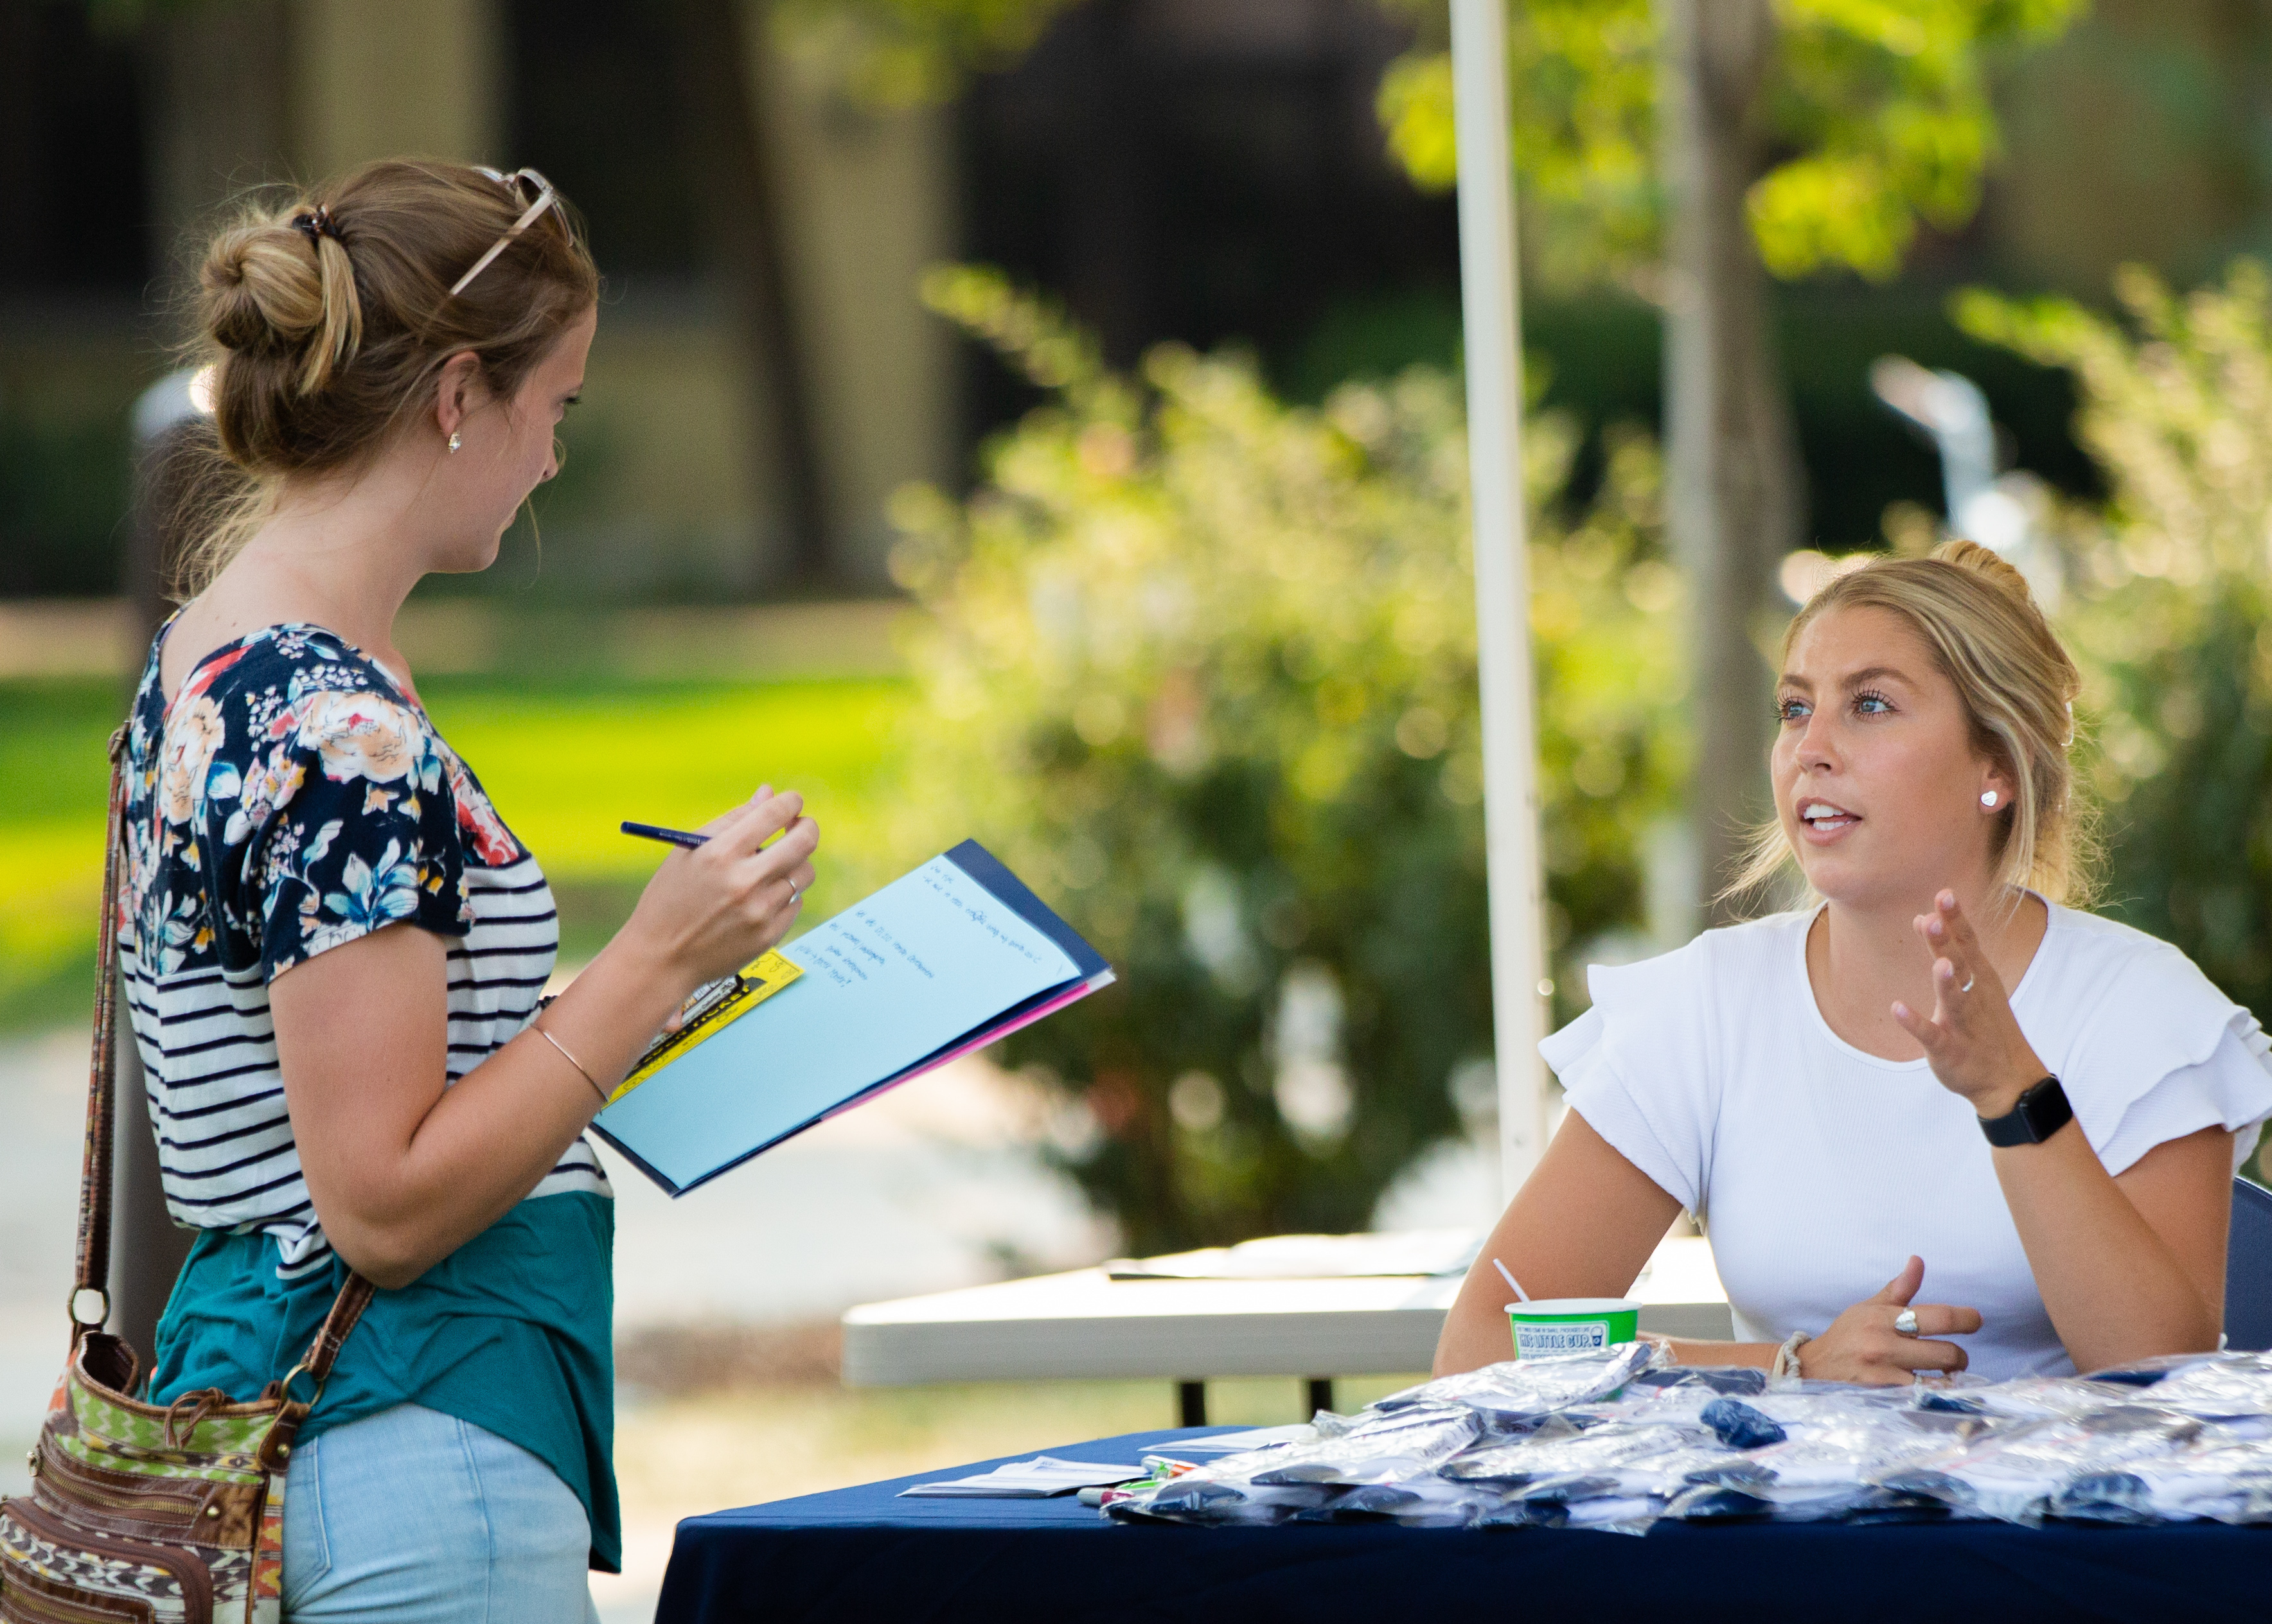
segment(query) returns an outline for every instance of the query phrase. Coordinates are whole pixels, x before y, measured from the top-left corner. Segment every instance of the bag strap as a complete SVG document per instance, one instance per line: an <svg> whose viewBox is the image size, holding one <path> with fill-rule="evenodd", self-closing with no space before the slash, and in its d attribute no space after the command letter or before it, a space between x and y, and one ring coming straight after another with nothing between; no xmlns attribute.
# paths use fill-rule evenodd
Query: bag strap
<svg viewBox="0 0 2272 1624"><path fill-rule="evenodd" d="M113 1152L115 1128L120 896L127 779L125 753L128 726L122 723L108 741L111 768L104 876L98 940L99 975L96 989L74 1285L68 1309L73 1326L74 1346L86 1333L99 1330L108 1319ZM358 1273L350 1271L299 1368L313 1378L318 1396L344 1342L371 1300L374 1286ZM101 1299L101 1311L92 1321L79 1318L80 1296L91 1290ZM303 1417L314 1399L298 1408ZM283 1382L288 1404L289 1374Z"/></svg>
<svg viewBox="0 0 2272 1624"><path fill-rule="evenodd" d="M98 941L99 972L94 999L88 1104L85 1136L74 1286L67 1308L72 1322L74 1340L108 1321L116 1062L116 990L118 980L118 919L125 793L125 724L111 734L108 750L111 764L104 873ZM80 1319L79 1299L90 1291L101 1299L101 1309L93 1320Z"/></svg>
<svg viewBox="0 0 2272 1624"><path fill-rule="evenodd" d="M263 1469L277 1474L288 1471L290 1456L297 1434L319 1400L340 1350L370 1302L375 1288L366 1278L351 1271L303 1360L278 1382L271 1385L266 1397L278 1402L277 1413L254 1454ZM305 1400L293 1397L293 1382L304 1374L313 1381Z"/></svg>

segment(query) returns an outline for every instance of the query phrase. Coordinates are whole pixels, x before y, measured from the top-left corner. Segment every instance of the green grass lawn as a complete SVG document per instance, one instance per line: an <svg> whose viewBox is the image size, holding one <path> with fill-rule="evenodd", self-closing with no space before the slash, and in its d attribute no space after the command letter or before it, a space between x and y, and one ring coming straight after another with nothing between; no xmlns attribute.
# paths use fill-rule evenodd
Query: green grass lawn
<svg viewBox="0 0 2272 1624"><path fill-rule="evenodd" d="M434 678L422 690L437 723L481 778L507 821L542 862L560 894L565 957L588 957L626 915L662 850L617 832L623 818L691 827L746 798L761 783L802 791L823 830L823 856L808 918L821 919L851 899L848 887L872 860L882 836L880 811L896 772L893 742L911 690L893 678L752 682L612 682L600 678L542 682ZM104 741L123 703L116 684L92 682L0 682L0 1031L81 1019L90 994L107 778Z"/></svg>

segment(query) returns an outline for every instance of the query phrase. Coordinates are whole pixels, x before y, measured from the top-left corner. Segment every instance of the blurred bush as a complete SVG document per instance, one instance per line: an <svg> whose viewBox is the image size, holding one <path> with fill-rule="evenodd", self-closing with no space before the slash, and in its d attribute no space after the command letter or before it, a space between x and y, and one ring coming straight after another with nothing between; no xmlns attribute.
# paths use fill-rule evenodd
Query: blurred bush
<svg viewBox="0 0 2272 1624"><path fill-rule="evenodd" d="M2272 570L2272 281L2260 264L2239 261L2221 285L2178 297L2149 271L2125 270L2116 289L2126 320L2106 317L2066 300L2015 301L1977 292L1959 301L1957 318L1972 333L2073 372L2081 398L2077 437L2102 466L2111 495L2104 510L2066 509L2061 517L2071 579L2063 627L2085 669L2097 738L2094 782L2107 808L2108 911L2181 946L2231 997L2272 1017L2272 624L2267 618Z"/></svg>
<svg viewBox="0 0 2272 1624"><path fill-rule="evenodd" d="M1282 405L1244 357L1159 346L1134 378L1107 371L1088 338L991 272L962 268L930 278L930 302L994 346L1052 399L989 448L986 478L967 502L915 487L899 499L895 574L932 612L911 657L921 695L898 846L909 857L975 834L1040 888L1117 965L1117 987L1009 1041L1008 1060L1044 1081L1059 1104L1057 1153L1138 1250L1231 1240L1264 1232L1359 1228L1395 1173L1491 1107L1490 1013L1476 659L1461 391L1452 375L1416 366L1386 384L1342 387L1314 410ZM1551 942L1562 963L1576 945L1640 923L1642 831L1670 808L1682 771L1677 577L1656 555L1658 462L1644 437L1618 439L1598 497L1582 515L1557 510L1574 436L1553 415L1531 420L1527 442Z"/></svg>

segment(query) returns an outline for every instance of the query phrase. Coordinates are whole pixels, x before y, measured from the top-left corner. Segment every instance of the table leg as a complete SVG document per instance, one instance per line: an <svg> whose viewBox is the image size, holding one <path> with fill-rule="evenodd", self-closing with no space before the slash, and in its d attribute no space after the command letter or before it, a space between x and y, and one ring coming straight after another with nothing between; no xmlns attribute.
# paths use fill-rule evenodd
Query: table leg
<svg viewBox="0 0 2272 1624"><path fill-rule="evenodd" d="M1311 1377L1306 1380L1307 1409L1312 1415L1319 1411L1333 1412L1334 1408L1334 1379L1329 1377Z"/></svg>
<svg viewBox="0 0 2272 1624"><path fill-rule="evenodd" d="M1177 1383L1177 1389L1181 1427L1190 1427L1207 1425L1206 1397L1206 1383L1202 1381L1185 1381Z"/></svg>

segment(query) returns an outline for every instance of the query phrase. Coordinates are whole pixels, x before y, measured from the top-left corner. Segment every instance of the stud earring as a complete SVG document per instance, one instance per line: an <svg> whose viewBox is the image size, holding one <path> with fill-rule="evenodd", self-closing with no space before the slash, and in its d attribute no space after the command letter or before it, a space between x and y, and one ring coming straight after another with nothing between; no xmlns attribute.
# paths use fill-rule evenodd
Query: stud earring
<svg viewBox="0 0 2272 1624"><path fill-rule="evenodd" d="M460 449L461 443L461 436L460 433L453 431L450 436L447 442L447 449L449 452L453 454Z"/></svg>
<svg viewBox="0 0 2272 1624"><path fill-rule="evenodd" d="M1992 809L1998 805L1999 797L1997 792L1992 789L1983 793L1980 797L1980 801L1984 808Z"/></svg>

